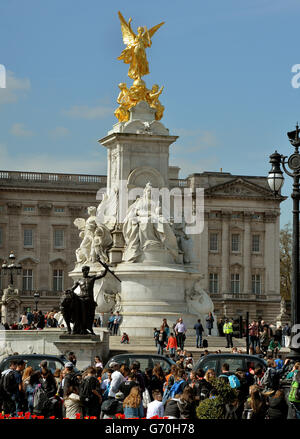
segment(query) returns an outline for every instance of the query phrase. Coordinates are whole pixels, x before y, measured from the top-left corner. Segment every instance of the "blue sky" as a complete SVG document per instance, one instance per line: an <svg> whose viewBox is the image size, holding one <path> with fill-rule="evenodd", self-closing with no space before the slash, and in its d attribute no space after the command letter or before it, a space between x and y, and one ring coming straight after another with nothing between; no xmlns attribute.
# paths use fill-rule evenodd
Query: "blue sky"
<svg viewBox="0 0 300 439"><path fill-rule="evenodd" d="M153 38L153 45L147 52L151 74L144 77L149 88L154 82L165 87L160 101L166 107L163 122L171 133L181 136L171 150L170 164L181 166L181 178L193 172L224 170L233 174L267 175L270 167L268 157L276 149L288 156L292 151L286 135L300 118L300 90L292 87L292 65L300 63L299 36L300 1L294 0L232 0L146 1L54 0L2 0L0 4L0 63L7 68L7 89L0 89L0 169L99 174L106 174L106 150L97 143L116 122L113 112L115 108L119 82L132 83L127 76L128 66L116 60L124 48L117 11L121 10L125 18L133 17L133 29L140 25L152 26L162 21L166 22ZM291 202L286 200L282 205L282 225L291 220ZM282 193L288 195L292 189L288 176Z"/></svg>

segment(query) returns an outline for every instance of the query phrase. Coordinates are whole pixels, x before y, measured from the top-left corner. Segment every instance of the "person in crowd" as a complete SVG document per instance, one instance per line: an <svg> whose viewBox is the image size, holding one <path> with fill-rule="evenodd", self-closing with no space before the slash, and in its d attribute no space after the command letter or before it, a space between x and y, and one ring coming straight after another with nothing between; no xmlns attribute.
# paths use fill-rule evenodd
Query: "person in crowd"
<svg viewBox="0 0 300 439"><path fill-rule="evenodd" d="M79 384L77 381L76 374L74 370L74 366L73 363L68 361L65 365L65 372L64 377L62 383L63 390L63 394L65 395L70 392L69 391L69 387L73 386L71 387L74 389L77 385L77 388Z"/></svg>
<svg viewBox="0 0 300 439"><path fill-rule="evenodd" d="M55 378L56 384L57 389L59 389L61 381L61 368L60 370L59 368L55 370L53 374L54 378Z"/></svg>
<svg viewBox="0 0 300 439"><path fill-rule="evenodd" d="M98 418L100 415L100 409L102 401L102 397L99 383L96 377L96 369L91 366L87 368L85 377L82 380L79 387L79 393L81 402L83 405L82 412L83 410L83 416L94 416Z"/></svg>
<svg viewBox="0 0 300 439"><path fill-rule="evenodd" d="M129 344L129 337L127 333L123 332L121 340L122 345L123 344Z"/></svg>
<svg viewBox="0 0 300 439"><path fill-rule="evenodd" d="M211 332L213 328L214 318L211 312L209 312L208 316L206 318L206 327L208 331L208 336L211 336Z"/></svg>
<svg viewBox="0 0 300 439"><path fill-rule="evenodd" d="M63 402L65 409L65 417L68 419L76 419L76 415L79 414L82 419L83 414L82 410L83 406L78 393L78 389L79 388L70 386L67 392Z"/></svg>
<svg viewBox="0 0 300 439"><path fill-rule="evenodd" d="M129 394L124 400L123 405L123 409L125 417L126 418L140 418L144 417L144 410L142 402L141 393L140 388L136 386L131 389Z"/></svg>
<svg viewBox="0 0 300 439"><path fill-rule="evenodd" d="M24 326L28 324L28 321L27 316L24 312L24 314L22 314L20 321L21 326L24 328Z"/></svg>
<svg viewBox="0 0 300 439"><path fill-rule="evenodd" d="M153 401L148 404L147 411L147 419L149 419L155 416L163 417L164 415L164 405L162 402L162 393L158 390L153 390L152 395Z"/></svg>
<svg viewBox="0 0 300 439"><path fill-rule="evenodd" d="M279 420L283 420L287 419L288 410L288 406L286 400L284 392L282 389L278 389L274 394L269 395L268 400L268 418L272 420L275 419Z"/></svg>
<svg viewBox="0 0 300 439"><path fill-rule="evenodd" d="M116 419L116 415L119 414L123 414L123 408L124 394L120 391L118 392L117 392L114 398L109 398L102 403L101 408L100 419Z"/></svg>
<svg viewBox="0 0 300 439"><path fill-rule="evenodd" d="M33 313L29 310L27 313L26 318L27 316L27 321L28 325L30 325L31 327L31 325L34 321L34 317Z"/></svg>
<svg viewBox="0 0 300 439"><path fill-rule="evenodd" d="M177 341L178 345L182 350L184 349L185 335L187 329L184 323L182 318L179 318L179 320L174 329L174 331L177 337Z"/></svg>
<svg viewBox="0 0 300 439"><path fill-rule="evenodd" d="M283 328L282 333L282 346L285 347L289 347L291 338L291 329L288 323L287 322Z"/></svg>
<svg viewBox="0 0 300 439"><path fill-rule="evenodd" d="M95 356L94 361L94 367L98 368L97 367L103 368L103 363L100 357L99 356Z"/></svg>
<svg viewBox="0 0 300 439"><path fill-rule="evenodd" d="M271 350L272 356L273 357L277 358L276 357L278 354L278 352L281 348L281 346L278 340L274 340L276 339L275 338L271 339L268 349L270 352Z"/></svg>
<svg viewBox="0 0 300 439"><path fill-rule="evenodd" d="M284 363L282 359L282 355L280 354L278 354L274 361L275 361L276 365L277 370L278 369L281 369L283 367Z"/></svg>
<svg viewBox="0 0 300 439"><path fill-rule="evenodd" d="M142 373L140 369L140 362L136 360L131 364L130 369L131 373L132 373L135 375L135 379L139 385L140 388L142 393L144 392L145 388L144 378Z"/></svg>
<svg viewBox="0 0 300 439"><path fill-rule="evenodd" d="M159 355L163 355L163 351L166 346L167 336L166 337L166 332L162 329L160 329L159 334L157 345L157 352Z"/></svg>
<svg viewBox="0 0 300 439"><path fill-rule="evenodd" d="M163 392L163 388L165 381L165 375L161 366L159 365L161 364L156 364L153 369L152 372L152 378L150 384L150 397L154 390L158 390L162 395Z"/></svg>
<svg viewBox="0 0 300 439"><path fill-rule="evenodd" d="M54 313L52 312L48 314L47 319L47 327L54 328L56 328L58 326L58 322L57 321L54 317Z"/></svg>
<svg viewBox="0 0 300 439"><path fill-rule="evenodd" d="M124 399L129 395L132 388L138 386L139 386L139 384L134 373L130 373L125 381L122 382L119 387L119 391L123 393L124 397Z"/></svg>
<svg viewBox="0 0 300 439"><path fill-rule="evenodd" d="M110 335L112 335L113 330L113 326L115 317L113 312L111 312L108 320L108 330L110 331Z"/></svg>
<svg viewBox="0 0 300 439"><path fill-rule="evenodd" d="M233 333L233 325L231 321L227 318L226 317L225 322L223 327L223 331L226 337L227 346L225 347L228 348L233 347L233 339L232 341Z"/></svg>
<svg viewBox="0 0 300 439"><path fill-rule="evenodd" d="M37 326L36 326L38 330L40 330L44 329L45 325L45 318L41 310L38 313Z"/></svg>
<svg viewBox="0 0 300 439"><path fill-rule="evenodd" d="M166 350L169 350L171 354L175 354L175 352L178 346L177 347L177 342L176 337L175 337L173 332L171 332L169 338L168 337L168 342L166 348Z"/></svg>
<svg viewBox="0 0 300 439"><path fill-rule="evenodd" d="M276 365L274 359L268 359L267 362L267 369L261 381L261 385L264 387L265 391L267 391L271 390L275 391L279 389L280 379L287 369L289 361L289 359L286 359L282 368L277 370Z"/></svg>
<svg viewBox="0 0 300 439"><path fill-rule="evenodd" d="M242 414L243 419L249 419L257 421L258 420L264 420L266 416L268 407L267 406L266 398L258 387L254 385L252 385L249 390L249 397L245 403L243 415Z"/></svg>
<svg viewBox="0 0 300 439"><path fill-rule="evenodd" d="M119 371L120 371L120 372L123 376L126 381L127 379L127 378L131 372L130 367L125 364L121 364Z"/></svg>
<svg viewBox="0 0 300 439"><path fill-rule="evenodd" d="M218 321L217 325L218 329L219 336L223 337L226 335L223 333L223 329L224 321L221 317Z"/></svg>
<svg viewBox="0 0 300 439"><path fill-rule="evenodd" d="M167 388L171 388L172 386L175 382L176 376L179 369L177 365L173 363L170 369L170 373L166 375L165 380L164 386L163 388L164 392Z"/></svg>
<svg viewBox="0 0 300 439"><path fill-rule="evenodd" d="M159 331L157 328L154 328L153 331L153 337L155 342L155 346L158 347Z"/></svg>
<svg viewBox="0 0 300 439"><path fill-rule="evenodd" d="M72 351L70 351L68 355L68 362L71 362L75 368L77 361L77 359L75 353Z"/></svg>
<svg viewBox="0 0 300 439"><path fill-rule="evenodd" d="M268 326L263 325L263 330L260 335L260 344L261 350L265 356L267 352L270 342L270 338ZM263 322L264 321L260 322L263 323Z"/></svg>
<svg viewBox="0 0 300 439"><path fill-rule="evenodd" d="M33 413L33 408L34 394L36 390L40 384L40 379L41 375L39 371L34 371L30 376L28 385L26 386L25 395L27 403L26 411L27 409L32 415Z"/></svg>
<svg viewBox="0 0 300 439"><path fill-rule="evenodd" d="M102 395L102 401L105 401L108 397L110 387L111 383L111 376L113 372L113 368L109 368L105 370L106 376L106 378L101 380L100 387ZM102 375L104 372L103 370Z"/></svg>
<svg viewBox="0 0 300 439"><path fill-rule="evenodd" d="M41 369L40 379L40 383L45 391L49 399L54 397L56 395L57 391L57 386L56 381L52 373L48 368L48 364L46 360L43 360L40 365Z"/></svg>
<svg viewBox="0 0 300 439"><path fill-rule="evenodd" d="M188 386L186 386L183 390L182 394L180 395L178 403L179 411L180 415L179 416L180 419L192 419L190 420L196 419L196 405L194 397L193 390Z"/></svg>
<svg viewBox="0 0 300 439"><path fill-rule="evenodd" d="M170 329L166 318L164 318L161 327L161 328L164 332L165 330L166 336L167 341L170 335Z"/></svg>
<svg viewBox="0 0 300 439"><path fill-rule="evenodd" d="M254 376L253 374L254 383L252 383L261 389L261 390L263 389L262 378L264 374L264 372L262 368L258 366L254 370Z"/></svg>
<svg viewBox="0 0 300 439"><path fill-rule="evenodd" d="M293 366L291 371L287 374L286 379L288 379L286 380L293 379L295 375L299 370L300 372L300 362L296 362Z"/></svg>
<svg viewBox="0 0 300 439"><path fill-rule="evenodd" d="M120 366L117 362L113 361L109 363L109 368L113 369L113 373L111 375L111 383L108 395L108 397L115 397L116 392L117 393L122 382L125 381L124 377L119 370Z"/></svg>
<svg viewBox="0 0 300 439"><path fill-rule="evenodd" d="M176 363L177 367L180 369L184 370L185 368L185 363L184 365L185 360L185 356L181 354L179 357L179 359Z"/></svg>
<svg viewBox="0 0 300 439"><path fill-rule="evenodd" d="M121 317L118 311L117 311L113 321L113 335L118 335L118 332L119 326L121 322Z"/></svg>
<svg viewBox="0 0 300 439"><path fill-rule="evenodd" d="M254 319L249 326L248 329L249 329L250 345L253 349L255 351L257 344L258 346L259 340L259 334L258 321L257 323Z"/></svg>
<svg viewBox="0 0 300 439"><path fill-rule="evenodd" d="M31 366L27 366L29 367L26 367L22 375L22 389L25 394L26 392L26 388L29 383L30 377L33 373L34 371L32 367Z"/></svg>
<svg viewBox="0 0 300 439"><path fill-rule="evenodd" d="M164 408L164 417L166 417L169 419L179 419L180 417L179 402L181 394L177 394L170 398L166 401Z"/></svg>
<svg viewBox="0 0 300 439"><path fill-rule="evenodd" d="M194 326L194 330L196 331L196 347L198 348L202 348L202 335L204 331L204 329L203 327L200 319L199 318L197 322Z"/></svg>

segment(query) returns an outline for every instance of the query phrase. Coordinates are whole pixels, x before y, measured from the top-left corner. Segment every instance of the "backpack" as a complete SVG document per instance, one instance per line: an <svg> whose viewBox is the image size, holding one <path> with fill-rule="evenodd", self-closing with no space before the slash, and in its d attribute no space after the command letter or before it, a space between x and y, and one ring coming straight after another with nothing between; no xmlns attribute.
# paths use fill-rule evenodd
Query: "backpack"
<svg viewBox="0 0 300 439"><path fill-rule="evenodd" d="M289 402L298 403L300 402L300 373L298 372L297 372L293 379L288 397Z"/></svg>
<svg viewBox="0 0 300 439"><path fill-rule="evenodd" d="M261 386L267 388L271 388L272 386L271 375L270 368L268 368L264 374L261 380Z"/></svg>
<svg viewBox="0 0 300 439"><path fill-rule="evenodd" d="M109 398L102 403L101 407L101 411L105 414L109 415L110 414L115 414L115 412L118 406L118 400L117 400L113 398Z"/></svg>
<svg viewBox="0 0 300 439"><path fill-rule="evenodd" d="M165 404L168 399L172 398L177 394L181 384L185 381L183 380L181 380L176 382L171 386L167 386L167 387L164 392L162 400L163 404Z"/></svg>
<svg viewBox="0 0 300 439"><path fill-rule="evenodd" d="M203 339L203 340L202 344L203 348L207 348L208 347L208 343L206 339Z"/></svg>
<svg viewBox="0 0 300 439"><path fill-rule="evenodd" d="M41 385L42 384L39 384L34 392L33 397L33 413L38 415L43 414L48 410L51 405L51 402L47 395L47 393Z"/></svg>
<svg viewBox="0 0 300 439"><path fill-rule="evenodd" d="M240 387L241 386L240 382L238 378L235 374L229 375L222 374L218 377L224 377L228 378L229 384L231 388L236 389Z"/></svg>
<svg viewBox="0 0 300 439"><path fill-rule="evenodd" d="M3 389L5 393L11 395L17 392L17 387L18 389L16 378L13 370L12 370L8 372L3 376Z"/></svg>
<svg viewBox="0 0 300 439"><path fill-rule="evenodd" d="M89 378L85 378L80 385L79 392L80 399L82 403L87 404L92 401L92 395L90 387L90 380Z"/></svg>

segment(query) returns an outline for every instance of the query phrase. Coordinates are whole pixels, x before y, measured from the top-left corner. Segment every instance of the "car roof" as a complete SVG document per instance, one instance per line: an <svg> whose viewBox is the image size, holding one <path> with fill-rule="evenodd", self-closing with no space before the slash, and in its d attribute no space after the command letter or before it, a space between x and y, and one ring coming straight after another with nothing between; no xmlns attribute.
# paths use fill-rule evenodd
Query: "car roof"
<svg viewBox="0 0 300 439"><path fill-rule="evenodd" d="M239 357L249 358L262 360L265 361L263 358L250 354L228 353L212 353L200 358L214 357L218 357L218 358L222 357L226 357L228 358L232 357L234 358L238 356Z"/></svg>
<svg viewBox="0 0 300 439"><path fill-rule="evenodd" d="M64 355L56 355L38 354L18 354L14 355L10 355L4 358L3 359L1 362L5 360L16 359L22 359L26 358L28 359L40 357L41 358L54 359L58 359L62 360L66 358L65 357Z"/></svg>

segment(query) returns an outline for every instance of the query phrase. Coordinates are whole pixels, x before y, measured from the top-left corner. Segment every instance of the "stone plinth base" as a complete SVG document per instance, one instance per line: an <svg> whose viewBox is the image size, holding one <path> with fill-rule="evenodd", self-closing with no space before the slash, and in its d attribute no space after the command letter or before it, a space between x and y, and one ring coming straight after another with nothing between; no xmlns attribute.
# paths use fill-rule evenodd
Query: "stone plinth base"
<svg viewBox="0 0 300 439"><path fill-rule="evenodd" d="M54 342L55 345L60 352L65 352L66 350L75 352L77 358L77 362L76 367L82 369L87 367L93 364L95 356L99 356L102 358L107 358L108 354L108 350L106 351L103 350L104 345L102 345L101 341L100 336L94 335L61 335L58 340Z"/></svg>
<svg viewBox="0 0 300 439"><path fill-rule="evenodd" d="M176 264L165 265L156 263L150 264L142 263L123 263L118 265L115 272L122 281L121 286L121 309L122 321L120 327L120 333L126 332L129 336L140 336L153 337L153 327L159 328L162 324L162 320L166 318L172 332L172 326L180 316L181 317L188 328L193 328L198 318L202 318L195 310L195 313L189 309L186 301L185 292L193 283L195 279L199 278L199 273L195 272L189 271L182 265ZM202 319L202 323L205 328L205 323Z"/></svg>

